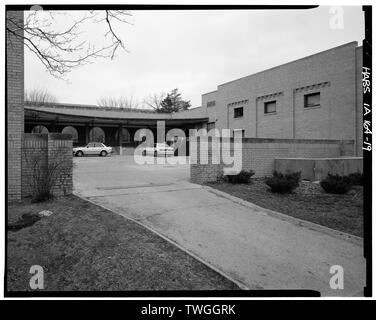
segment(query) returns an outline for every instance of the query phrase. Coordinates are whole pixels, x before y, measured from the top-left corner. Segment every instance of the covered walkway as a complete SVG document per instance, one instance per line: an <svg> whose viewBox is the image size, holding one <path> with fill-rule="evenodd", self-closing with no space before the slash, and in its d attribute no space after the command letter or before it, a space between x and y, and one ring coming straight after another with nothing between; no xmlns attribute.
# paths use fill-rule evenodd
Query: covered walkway
<svg viewBox="0 0 376 320"><path fill-rule="evenodd" d="M115 148L115 151L119 147L135 147L139 142L135 141L134 137L135 133L138 129L147 128L153 131L155 138L156 136L157 121L165 121L166 132L173 128L183 129L187 137L189 129L198 129L203 127L207 123L208 119L201 107L173 114L156 113L150 110L136 110L65 104L56 104L44 106L32 104L25 104L25 133L32 133L62 132L71 134L75 146L87 144L90 141L99 141Z"/></svg>

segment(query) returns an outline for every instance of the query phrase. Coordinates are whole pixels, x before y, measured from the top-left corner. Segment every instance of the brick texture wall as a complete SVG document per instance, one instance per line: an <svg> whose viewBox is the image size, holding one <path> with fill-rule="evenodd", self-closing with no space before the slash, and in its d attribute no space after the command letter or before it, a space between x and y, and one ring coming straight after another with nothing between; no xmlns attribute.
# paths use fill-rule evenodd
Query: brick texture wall
<svg viewBox="0 0 376 320"><path fill-rule="evenodd" d="M7 98L7 129L8 133L7 140L7 156L8 176L7 183L8 201L12 201L21 199L21 143L24 126L23 98L24 90L24 48L23 43L14 33L6 32L6 52ZM6 27L20 36L22 36L24 32L19 30L18 25L23 25L23 11L6 11Z"/></svg>
<svg viewBox="0 0 376 320"><path fill-rule="evenodd" d="M216 129L245 129L245 137L301 139L318 139L361 140L356 138L362 131L359 106L361 106L361 90L360 71L362 48L357 46L357 42L352 42L347 44L334 48L226 83L219 85L215 91L202 95L202 106L206 111L210 122L215 122ZM320 107L304 108L304 95L320 92ZM276 113L264 114L265 102L276 101ZM244 107L244 117L234 118L233 108ZM215 106L206 107L209 101L215 101Z"/></svg>
<svg viewBox="0 0 376 320"><path fill-rule="evenodd" d="M55 167L56 168L55 183L52 189L52 193L56 196L68 195L72 193L72 169L73 165L72 160L72 144L71 135L52 133L50 134L23 134L22 145L23 145L22 156L22 196L24 197L32 195L32 185L35 181L35 170L40 170L45 171Z"/></svg>
<svg viewBox="0 0 376 320"><path fill-rule="evenodd" d="M271 175L274 169L274 158L334 158L344 156L350 156L354 155L354 142L351 140L316 140L294 139L273 139L251 138L244 138L242 145L242 169L255 171L255 177L259 177ZM224 164L221 156L219 164L213 163L212 139L217 140L214 142L219 144L222 153L221 140L218 138L209 138L208 143L201 144L202 138L191 139L191 142L197 141L197 145L196 152L191 152L191 157L195 157L197 153L197 163L191 159L190 172L190 176L191 182L201 184L216 181L223 173ZM191 144L190 149L191 151L196 147ZM230 147L232 150L233 146L231 143Z"/></svg>

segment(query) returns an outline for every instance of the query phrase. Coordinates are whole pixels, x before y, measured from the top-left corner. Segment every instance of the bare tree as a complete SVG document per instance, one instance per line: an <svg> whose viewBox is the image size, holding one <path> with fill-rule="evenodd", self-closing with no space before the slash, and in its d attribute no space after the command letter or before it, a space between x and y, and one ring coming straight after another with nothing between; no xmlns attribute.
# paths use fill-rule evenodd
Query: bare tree
<svg viewBox="0 0 376 320"><path fill-rule="evenodd" d="M143 103L147 106L151 108L155 111L158 112L156 111L160 110L162 101L166 98L166 94L164 93L153 93L155 94L151 94L145 98L144 97Z"/></svg>
<svg viewBox="0 0 376 320"><path fill-rule="evenodd" d="M97 100L97 104L100 106L105 107L117 108L122 109L134 109L138 108L138 102L134 99L133 95L129 95L131 96L112 97L114 96L103 97Z"/></svg>
<svg viewBox="0 0 376 320"><path fill-rule="evenodd" d="M123 42L115 31L114 25L118 23L124 23L131 24L128 20L131 15L128 11L122 10L81 11L75 11L73 15L67 12L36 10L32 10L27 13L23 26L7 15L7 23L6 32L14 35L16 39L23 42L28 49L34 53L50 74L61 79L69 72L77 67L91 62L96 58L100 57L113 59L114 58L118 48L126 49ZM96 26L104 24L105 30L102 38L97 35L91 42L84 34L83 26L88 23L96 24ZM94 44L94 39L101 39L102 43L99 47Z"/></svg>
<svg viewBox="0 0 376 320"><path fill-rule="evenodd" d="M30 90L26 90L24 94L24 101L27 103L35 105L44 105L53 103L57 102L57 101L56 97L47 90L45 89L44 89L35 88Z"/></svg>

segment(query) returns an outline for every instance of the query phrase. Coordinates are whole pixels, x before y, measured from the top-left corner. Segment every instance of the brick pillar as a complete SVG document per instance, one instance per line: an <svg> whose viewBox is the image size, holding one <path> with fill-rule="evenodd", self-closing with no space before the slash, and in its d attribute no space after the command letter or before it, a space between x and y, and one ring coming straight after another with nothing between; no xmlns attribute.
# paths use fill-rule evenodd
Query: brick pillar
<svg viewBox="0 0 376 320"><path fill-rule="evenodd" d="M72 142L71 135L67 134L51 133L48 136L48 142L47 157L48 165L52 168L58 164L58 168L56 178L56 182L54 187L52 191L55 196L59 196L71 194L73 186L72 183L72 172L73 168L72 149Z"/></svg>
<svg viewBox="0 0 376 320"><path fill-rule="evenodd" d="M21 200L21 158L22 152L21 148L22 138L22 134L24 130L24 111L23 107L24 101L24 49L23 40L16 35L23 36L23 30L19 28L24 25L23 16L23 11L6 11L6 25L7 29L6 36L6 47L7 52L6 61L7 87L7 126L8 134L7 151L8 179L7 183L8 201Z"/></svg>

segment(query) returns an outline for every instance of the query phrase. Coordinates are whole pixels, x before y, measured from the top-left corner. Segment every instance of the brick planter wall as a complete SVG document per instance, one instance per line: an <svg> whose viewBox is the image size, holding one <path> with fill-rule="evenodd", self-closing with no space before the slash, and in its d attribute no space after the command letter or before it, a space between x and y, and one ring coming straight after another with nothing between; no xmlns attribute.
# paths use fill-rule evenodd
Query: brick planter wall
<svg viewBox="0 0 376 320"><path fill-rule="evenodd" d="M271 175L274 169L274 164L275 158L337 158L343 156L352 156L354 152L354 142L351 140L319 140L297 139L274 139L252 138L244 138L242 145L242 168L246 170L253 170L255 173L255 177L262 177ZM216 181L223 173L224 164L221 156L219 164L213 164L212 158L213 154L211 147L213 138L209 138L208 145L206 154L204 145L197 143L197 163L193 163L191 158L190 173L191 182L201 184ZM204 147L205 156L201 158L200 153ZM199 137L191 139L192 143L195 139L199 142L201 138ZM220 145L221 139L215 138ZM191 145L191 151L195 147ZM231 143L231 149L234 145ZM191 156L195 155L194 151ZM222 146L221 151L222 156Z"/></svg>
<svg viewBox="0 0 376 320"><path fill-rule="evenodd" d="M48 134L23 134L22 145L22 198L31 195L30 184L32 183L33 171L35 161L38 161L38 165L43 171L55 164L58 166L56 177L56 182L51 192L56 196L68 195L72 193L72 170L73 166L72 153L72 141L70 135L54 133Z"/></svg>
<svg viewBox="0 0 376 320"><path fill-rule="evenodd" d="M358 172L363 173L363 157L342 157L340 158L312 158L314 159L306 158L283 158L275 159L275 170L284 174L294 172L300 171L302 180L303 179L314 181L320 181L326 177L328 173L333 174L337 174L343 176Z"/></svg>

